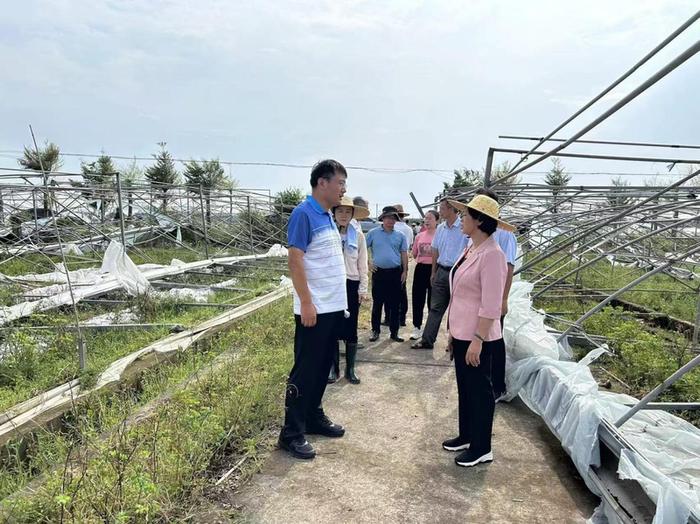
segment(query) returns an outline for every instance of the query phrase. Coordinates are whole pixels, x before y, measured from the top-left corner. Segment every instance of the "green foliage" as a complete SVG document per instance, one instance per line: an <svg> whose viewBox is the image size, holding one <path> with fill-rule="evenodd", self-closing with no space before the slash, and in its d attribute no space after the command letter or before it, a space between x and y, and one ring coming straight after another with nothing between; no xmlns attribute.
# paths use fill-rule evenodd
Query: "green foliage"
<svg viewBox="0 0 700 524"><path fill-rule="evenodd" d="M39 356L37 350L37 341L30 336L25 332L18 331L10 335L4 342L3 355L0 361L0 387L11 387L24 382L33 380L36 375Z"/></svg>
<svg viewBox="0 0 700 524"><path fill-rule="evenodd" d="M611 181L612 185L611 192L606 197L610 207L622 207L630 205L634 202L633 198L626 195L631 190L627 189L630 183L618 176L613 178Z"/></svg>
<svg viewBox="0 0 700 524"><path fill-rule="evenodd" d="M274 204L279 213L289 213L304 200L305 194L302 189L294 187L289 187L279 192L275 195Z"/></svg>
<svg viewBox="0 0 700 524"><path fill-rule="evenodd" d="M113 183L113 174L117 171L110 156L102 155L95 161L91 162L81 162L81 167L82 175L86 185L90 187L100 187L111 186Z"/></svg>
<svg viewBox="0 0 700 524"><path fill-rule="evenodd" d="M549 172L545 177L544 181L551 189L554 199L554 203L556 204L557 197L561 192L563 187L567 186L571 179L570 175L566 174L563 166L558 158L552 158L552 166ZM552 210L553 213L557 213L558 210L555 204Z"/></svg>
<svg viewBox="0 0 700 524"><path fill-rule="evenodd" d="M43 148L39 148L38 154L34 148L24 147L23 156L18 161L19 165L25 169L39 171L45 171L49 172L58 170L63 164L60 155L60 149L54 142L50 143L46 142Z"/></svg>
<svg viewBox="0 0 700 524"><path fill-rule="evenodd" d="M458 169L453 170L454 176L452 183L443 182L443 192L436 198L439 199L448 196L457 195L464 191L483 186L483 174L481 171L464 168Z"/></svg>
<svg viewBox="0 0 700 524"><path fill-rule="evenodd" d="M178 521L178 515L172 511L188 497L199 493L210 483L204 474L224 456L245 454L253 458L251 466L243 469L244 475L251 475L259 448L265 446L265 436L282 415L284 385L291 358L291 340L287 334L293 329L292 316L288 314L289 303L287 299L253 315L217 338L206 352L186 354L179 364L147 372L142 382L142 391L138 398L125 392L109 403L104 396L98 396L73 415L72 436L51 440L60 446L45 442L37 457L45 457L39 464L46 470L52 464L57 468L47 473L43 483L2 502L0 506L4 519L16 522L98 521L129 522ZM157 397L189 374L187 385L176 390L167 401L154 405L138 424L128 425L123 422L131 412L146 401ZM240 357L221 365L216 371L205 376L200 369L218 353L230 347L239 348ZM68 452L74 459L69 468L63 468ZM6 471L0 472L0 482L11 478ZM98 438L109 427L112 431L107 438Z"/></svg>
<svg viewBox="0 0 700 524"><path fill-rule="evenodd" d="M199 161L191 160L185 164L185 169L184 173L187 189L198 194L201 188L206 192L210 190L234 188L237 184L236 180L231 180L226 176L223 168L217 159Z"/></svg>
<svg viewBox="0 0 700 524"><path fill-rule="evenodd" d="M177 184L179 180L179 176L174 163L170 154L165 148L165 144L161 142L161 150L158 154L154 154L155 164L149 167L145 171L145 178L150 182L153 189L160 192L161 206L161 210L165 212L167 210L168 192L171 186Z"/></svg>

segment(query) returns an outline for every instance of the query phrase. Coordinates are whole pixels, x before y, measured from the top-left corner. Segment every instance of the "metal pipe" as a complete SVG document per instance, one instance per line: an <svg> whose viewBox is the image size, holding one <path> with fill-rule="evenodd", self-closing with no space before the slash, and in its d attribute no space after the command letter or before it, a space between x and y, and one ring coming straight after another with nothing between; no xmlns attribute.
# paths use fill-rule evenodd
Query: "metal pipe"
<svg viewBox="0 0 700 524"><path fill-rule="evenodd" d="M426 216L422 209L413 192L409 192L409 194L415 205L422 219Z"/></svg>
<svg viewBox="0 0 700 524"><path fill-rule="evenodd" d="M580 328L581 324L616 298L622 294L628 291L652 276L700 251L700 245L697 246L682 254L671 259L666 263L648 272L629 283L610 295L578 319L558 337L558 341L562 340L575 328Z"/></svg>
<svg viewBox="0 0 700 524"><path fill-rule="evenodd" d="M631 213L633 211L639 208L648 202L656 199L670 190L683 184L696 176L700 173L699 169L684 177L646 198L610 218L608 222L612 222ZM564 242L550 253L538 256L514 272L514 275L532 267L536 264L552 255L565 249L576 242L589 235L593 230L597 229L597 226L585 230L581 233Z"/></svg>
<svg viewBox="0 0 700 524"><path fill-rule="evenodd" d="M606 95L630 76L659 52L700 18L700 11L698 11L665 39L628 70L576 112L558 126L534 146L533 150L545 142ZM513 171L529 156L529 152L510 170Z"/></svg>
<svg viewBox="0 0 700 524"><path fill-rule="evenodd" d="M645 408L648 404L681 378L700 364L700 355L698 355L680 368L645 396L627 412L615 422L615 426L619 428L639 411Z"/></svg>
<svg viewBox="0 0 700 524"><path fill-rule="evenodd" d="M506 175L493 183L497 184L515 176L527 169L554 155L597 126L609 117L666 76L700 51L700 40L696 42L661 69L602 114L583 128L572 135L570 139L541 156L517 169L512 170Z"/></svg>
<svg viewBox="0 0 700 524"><path fill-rule="evenodd" d="M639 142L617 141L594 140L578 139L573 142L578 143L605 145L621 145L630 146L653 147L665 148L686 149L700 149L700 145L663 144L661 143ZM524 136L512 135L499 135L498 139L523 140L533 141L544 140L540 137ZM545 141L554 142L565 142L570 139L553 138L549 138Z"/></svg>
<svg viewBox="0 0 700 524"><path fill-rule="evenodd" d="M124 219L124 212L122 202L122 194L121 187L120 172L115 173L116 178L118 205L120 220L119 224L120 226L120 233L122 244L126 250L125 230Z"/></svg>
<svg viewBox="0 0 700 524"><path fill-rule="evenodd" d="M85 344L80 325L71 278L65 255L65 250L62 243L60 233L54 213L52 211L50 214L56 233L61 257L66 276L66 280L68 287L74 315L77 338L77 345L79 361L79 368L81 371L86 369L87 363L87 358ZM45 173L40 151L32 128L30 124L29 128L41 170Z"/></svg>

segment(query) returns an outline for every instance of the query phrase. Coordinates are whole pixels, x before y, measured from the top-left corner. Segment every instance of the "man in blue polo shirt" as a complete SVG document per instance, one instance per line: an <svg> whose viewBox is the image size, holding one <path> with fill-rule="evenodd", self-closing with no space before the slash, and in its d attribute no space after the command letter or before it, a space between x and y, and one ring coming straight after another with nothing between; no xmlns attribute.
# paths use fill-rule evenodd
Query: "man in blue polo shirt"
<svg viewBox="0 0 700 524"><path fill-rule="evenodd" d="M411 347L417 349L432 349L434 345L445 312L449 304L450 295L449 272L463 251L466 245L466 238L462 231L461 222L458 211L444 198L440 201L439 208L440 217L444 220L438 227L432 241L433 260L431 278L432 287L428 318L420 340Z"/></svg>
<svg viewBox="0 0 700 524"><path fill-rule="evenodd" d="M310 181L313 193L292 212L288 225L288 263L294 290L295 337L294 342L294 364L288 379L285 403L285 421L279 439L279 446L297 458L312 459L317 454L305 438L305 434L318 434L329 437L342 437L345 432L343 427L330 421L323 411L322 400L347 305L345 268L341 239L329 209L339 204L345 191L347 174L343 165L334 160L322 160L313 167Z"/></svg>
<svg viewBox="0 0 700 524"><path fill-rule="evenodd" d="M382 222L382 226L371 230L366 237L367 247L372 259L371 269L372 273L372 294L373 302L371 319L372 327L370 341L375 341L379 338L382 309L386 303L387 308L391 339L398 342L404 342L398 335L400 321L399 314L399 303L401 295L401 285L406 282L408 266L408 242L405 235L394 229L395 223L401 219L398 210L392 206L385 206L378 220Z"/></svg>

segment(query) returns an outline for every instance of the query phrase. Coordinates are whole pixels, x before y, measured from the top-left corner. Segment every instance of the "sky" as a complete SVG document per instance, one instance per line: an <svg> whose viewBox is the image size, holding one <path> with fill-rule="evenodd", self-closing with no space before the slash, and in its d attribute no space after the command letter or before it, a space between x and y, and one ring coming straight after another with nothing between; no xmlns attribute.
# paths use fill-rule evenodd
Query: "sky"
<svg viewBox="0 0 700 524"><path fill-rule="evenodd" d="M175 158L218 158L223 161L310 164L329 156L351 166L444 170L439 172L395 173L349 170L348 193L368 197L372 208L397 202L410 203L408 192L413 191L421 203L432 201L453 168L483 169L488 147L532 147L530 142L499 140L499 134L545 135L645 55L696 11L698 2L679 0L498 1L472 0L328 1L130 0L28 0L4 4L0 25L0 167L16 167L17 151L30 144L29 123L40 141L55 141L64 152L149 157L163 140ZM697 144L700 118L700 56L696 55L584 138ZM625 82L558 135L566 137L584 126L700 38L699 21ZM233 166L229 172L244 187L267 188L275 192L287 187L308 188L309 168ZM660 173L659 180L669 181L666 164L563 160L569 172ZM700 151L577 146L570 151L682 158L700 158ZM574 174L572 184L607 184L611 176ZM551 165L547 159L521 180L539 183ZM63 171L79 171L79 157L66 157ZM495 162L518 160L513 156L498 155ZM626 176L631 183L642 183L643 176Z"/></svg>

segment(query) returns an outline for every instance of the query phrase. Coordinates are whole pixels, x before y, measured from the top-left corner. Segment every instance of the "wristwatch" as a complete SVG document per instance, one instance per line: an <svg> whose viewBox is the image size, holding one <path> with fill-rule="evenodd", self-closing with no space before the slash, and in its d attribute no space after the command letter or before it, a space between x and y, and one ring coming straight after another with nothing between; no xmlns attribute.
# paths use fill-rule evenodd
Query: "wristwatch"
<svg viewBox="0 0 700 524"><path fill-rule="evenodd" d="M476 332L474 336L478 339L483 342L486 342L484 338L477 333Z"/></svg>

